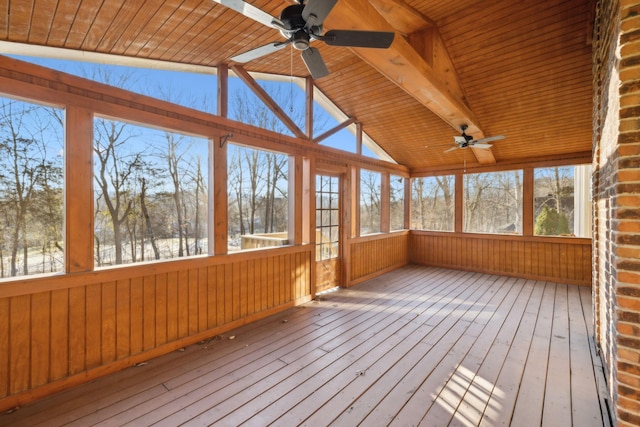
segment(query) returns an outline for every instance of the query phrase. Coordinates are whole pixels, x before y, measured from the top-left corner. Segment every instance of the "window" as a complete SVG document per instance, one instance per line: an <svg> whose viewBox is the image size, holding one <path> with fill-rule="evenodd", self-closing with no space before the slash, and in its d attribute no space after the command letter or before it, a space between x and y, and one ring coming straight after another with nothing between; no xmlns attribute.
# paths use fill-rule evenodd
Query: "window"
<svg viewBox="0 0 640 427"><path fill-rule="evenodd" d="M380 202L381 174L378 172L374 172L362 169L360 172L360 235L376 233L380 233Z"/></svg>
<svg viewBox="0 0 640 427"><path fill-rule="evenodd" d="M330 176L316 175L316 260L323 260L339 257L340 208L339 205L340 183L339 178Z"/></svg>
<svg viewBox="0 0 640 427"><path fill-rule="evenodd" d="M522 170L471 174L464 175L464 232L478 233L522 234Z"/></svg>
<svg viewBox="0 0 640 427"><path fill-rule="evenodd" d="M0 277L26 276L32 274L64 271L63 210L63 194L64 110L6 98L0 98Z"/></svg>
<svg viewBox="0 0 640 427"><path fill-rule="evenodd" d="M404 201L405 182L405 178L395 175L390 175L390 230L392 231L404 229L405 199Z"/></svg>
<svg viewBox="0 0 640 427"><path fill-rule="evenodd" d="M437 231L454 231L455 223L455 178L452 174L445 176L440 176L417 178L412 179L412 194L411 229Z"/></svg>
<svg viewBox="0 0 640 427"><path fill-rule="evenodd" d="M97 117L94 122L95 226L94 246L96 267L204 254L208 254L207 227L208 187L208 140L167 131L152 129Z"/></svg>
<svg viewBox="0 0 640 427"><path fill-rule="evenodd" d="M215 113L216 109L217 83L215 75L211 73L201 72L205 67L200 67L200 71L178 71L117 65L38 57L15 56L16 58L25 61L105 84L191 108L210 113Z"/></svg>
<svg viewBox="0 0 640 427"><path fill-rule="evenodd" d="M544 168L534 169L534 235L549 235L554 236L569 235L581 237L591 237L591 206L589 198L590 192L590 165L580 165Z"/></svg>
<svg viewBox="0 0 640 427"><path fill-rule="evenodd" d="M249 148L229 143L228 156L228 251L234 251L284 245L288 244L288 155Z"/></svg>

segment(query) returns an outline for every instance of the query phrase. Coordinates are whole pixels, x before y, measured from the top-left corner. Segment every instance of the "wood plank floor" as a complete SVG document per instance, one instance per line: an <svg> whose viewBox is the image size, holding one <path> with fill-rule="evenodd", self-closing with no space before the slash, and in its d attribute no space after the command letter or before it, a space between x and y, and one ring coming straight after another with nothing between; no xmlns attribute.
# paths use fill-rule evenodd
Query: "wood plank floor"
<svg viewBox="0 0 640 427"><path fill-rule="evenodd" d="M0 417L0 425L35 426L245 425L370 426L396 425L453 426L502 425L525 426L603 426L609 418L601 415L593 356L590 288L435 268L408 266L357 286L322 295L315 301L178 351L56 395Z"/></svg>

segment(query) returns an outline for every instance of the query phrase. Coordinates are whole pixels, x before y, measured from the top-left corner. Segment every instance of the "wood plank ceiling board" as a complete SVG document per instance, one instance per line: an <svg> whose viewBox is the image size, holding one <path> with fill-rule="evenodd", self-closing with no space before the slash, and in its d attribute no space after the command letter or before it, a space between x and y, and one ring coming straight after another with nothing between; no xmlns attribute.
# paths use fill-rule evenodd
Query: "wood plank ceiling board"
<svg viewBox="0 0 640 427"><path fill-rule="evenodd" d="M223 17L226 12L223 8L213 8L211 2L198 0L165 1L156 15L149 21L147 25L125 51L123 54L142 57L164 58L163 54L183 38L185 32L191 28L197 20L208 14L215 20L219 19L223 22L227 22Z"/></svg>
<svg viewBox="0 0 640 427"><path fill-rule="evenodd" d="M370 29L381 22L369 19L371 11L386 10L386 28L395 23L396 43L416 49L412 67L440 66L441 93L460 103L484 135L504 134L506 139L493 144L491 152L496 162L521 161L542 155L561 156L591 151L591 47L588 42L590 36L593 0L532 0L528 2L463 0L444 2L440 0L340 0L325 22L325 28ZM134 2L122 0L11 0L0 5L0 41L6 41L207 66L229 63L232 57L269 42L283 40L278 31L260 24L210 0L142 0ZM330 72L329 76L315 82L319 89L350 117L356 118L377 144L397 161L413 169L455 167L476 162L469 150L444 153L459 132L431 110L422 88L406 91L379 71L362 51L329 46L315 40L313 46L319 48ZM305 77L308 73L298 51L286 48L275 53L246 63L242 67L248 71ZM277 17L290 1L246 0L251 4ZM421 56L436 52L431 38L436 31L439 58Z"/></svg>
<svg viewBox="0 0 640 427"><path fill-rule="evenodd" d="M45 44L57 47L62 47L67 38L74 21L76 13L81 4L81 0L67 0L69 1L59 2L54 6L50 6L47 8L53 19L51 29L47 35L47 38ZM51 13L52 9L55 12Z"/></svg>
<svg viewBox="0 0 640 427"><path fill-rule="evenodd" d="M450 55L467 93L468 102L481 119L487 133L504 133L508 139L496 143L492 149L497 158L525 158L543 154L556 155L591 150L591 49L587 43L588 17L588 3L579 1L549 1L545 2L528 2L515 9L508 7L507 2L497 2L473 6L467 13L438 20L439 29L446 40ZM478 39L483 43L472 43Z"/></svg>

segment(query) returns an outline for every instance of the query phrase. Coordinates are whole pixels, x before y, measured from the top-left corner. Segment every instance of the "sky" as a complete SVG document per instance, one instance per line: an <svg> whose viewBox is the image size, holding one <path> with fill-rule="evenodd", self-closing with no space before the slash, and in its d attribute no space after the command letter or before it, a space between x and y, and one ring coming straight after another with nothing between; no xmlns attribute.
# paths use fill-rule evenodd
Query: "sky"
<svg viewBox="0 0 640 427"><path fill-rule="evenodd" d="M154 69L147 69L45 58L14 56L15 58L71 74L95 80L199 110L216 114L217 86L217 77L213 74L192 73ZM287 99L293 99L293 103L286 112L294 114L298 111L298 116L304 117L305 101L304 91L293 82L284 80L279 82L259 80L264 89L275 98L278 92ZM325 140L321 144L355 153L356 143L355 137L348 129L343 129ZM230 97L229 118L236 120L233 100L239 90L244 96L256 97L239 79L232 77L229 84ZM325 111L316 103L313 110L317 113L316 121L322 123L323 127L314 131L315 135L319 135L339 124L337 120ZM363 145L363 154L367 156L377 158L367 147ZM286 127L282 126L283 133L292 135ZM297 125L304 130L304 122ZM267 114L273 115L269 110Z"/></svg>

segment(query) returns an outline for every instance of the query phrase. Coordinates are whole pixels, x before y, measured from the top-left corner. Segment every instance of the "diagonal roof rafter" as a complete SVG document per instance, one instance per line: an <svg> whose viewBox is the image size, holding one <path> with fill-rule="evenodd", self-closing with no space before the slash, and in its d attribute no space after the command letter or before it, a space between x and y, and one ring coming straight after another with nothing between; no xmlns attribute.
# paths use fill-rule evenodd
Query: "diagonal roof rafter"
<svg viewBox="0 0 640 427"><path fill-rule="evenodd" d="M484 134L475 115L466 102L453 67L443 47L442 41L433 22L429 20L403 3L396 0L382 2L378 0L351 0L347 2L339 2L326 22L330 27L367 30L394 31L401 33L407 37L395 37L394 42L389 49L372 49L352 48L353 52L387 78L400 87L456 130L460 130L462 125L467 125L467 131L477 139L483 138ZM483 164L496 163L495 158L490 150L471 149L478 161ZM440 63L434 63L433 57L437 53ZM417 48L417 41L421 41L422 46Z"/></svg>

